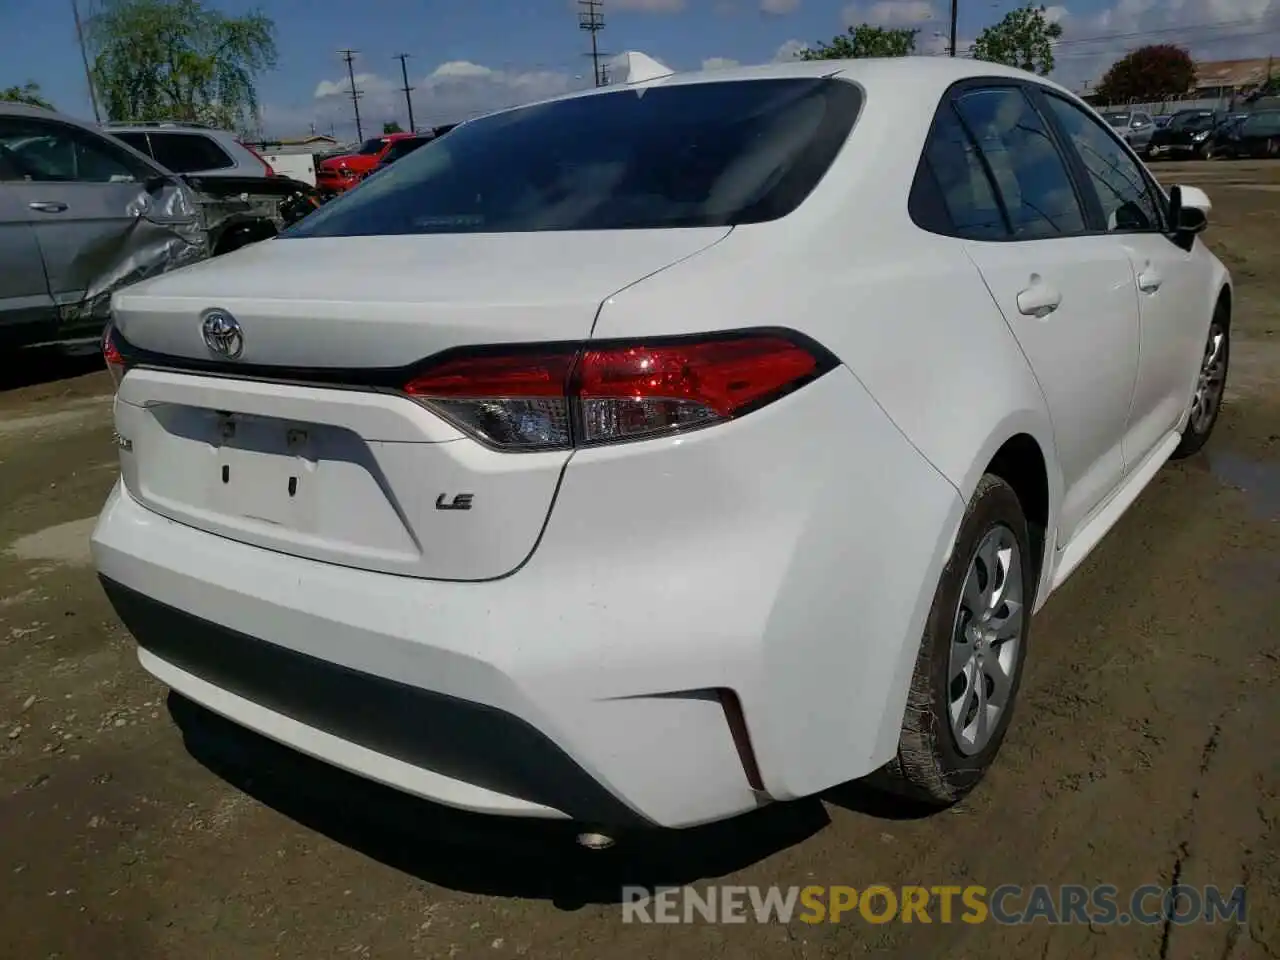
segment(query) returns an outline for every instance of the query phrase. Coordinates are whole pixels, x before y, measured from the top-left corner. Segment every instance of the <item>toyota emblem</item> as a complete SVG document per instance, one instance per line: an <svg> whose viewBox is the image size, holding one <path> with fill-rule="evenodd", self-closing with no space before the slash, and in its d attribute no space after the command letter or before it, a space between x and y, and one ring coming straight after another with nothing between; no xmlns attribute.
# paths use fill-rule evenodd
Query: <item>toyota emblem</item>
<svg viewBox="0 0 1280 960"><path fill-rule="evenodd" d="M237 359L244 350L244 336L239 322L227 312L216 309L206 313L202 322L202 335L207 348L215 354L230 359Z"/></svg>

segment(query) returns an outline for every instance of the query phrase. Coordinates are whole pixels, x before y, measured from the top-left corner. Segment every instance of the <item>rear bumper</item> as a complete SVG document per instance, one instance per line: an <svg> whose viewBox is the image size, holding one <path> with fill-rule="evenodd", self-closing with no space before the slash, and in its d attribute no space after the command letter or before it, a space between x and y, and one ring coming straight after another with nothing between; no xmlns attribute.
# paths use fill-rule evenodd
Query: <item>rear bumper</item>
<svg viewBox="0 0 1280 960"><path fill-rule="evenodd" d="M485 582L448 582L354 569L233 541L162 517L139 504L118 483L92 535L93 558L114 604L139 641L143 666L187 698L290 747L401 790L463 809L511 815L572 818L602 825L684 827L732 816L770 799L793 799L870 772L893 756L907 689L933 592L964 508L957 493L896 430L848 371L842 368L742 420L678 438L578 451L568 466L540 545L511 576Z"/></svg>

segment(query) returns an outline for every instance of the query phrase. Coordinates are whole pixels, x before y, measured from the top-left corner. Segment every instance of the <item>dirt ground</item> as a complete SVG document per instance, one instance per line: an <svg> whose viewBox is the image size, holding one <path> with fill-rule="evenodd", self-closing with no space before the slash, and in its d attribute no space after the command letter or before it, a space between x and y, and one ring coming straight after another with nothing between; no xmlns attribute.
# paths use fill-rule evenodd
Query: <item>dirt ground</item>
<svg viewBox="0 0 1280 960"><path fill-rule="evenodd" d="M1165 165L1161 177L1206 186L1216 206L1207 240L1232 267L1239 289L1228 402L1207 452L1164 470L1090 560L1038 616L1018 716L995 769L973 796L951 812L921 818L851 786L813 802L779 805L726 824L590 853L574 848L561 828L463 816L350 778L235 730L177 700L143 674L88 565L87 534L115 476L108 379L95 358L65 363L35 356L5 363L0 386L0 958L484 957L651 958L849 957L875 951L908 957L1280 958L1280 164ZM1123 890L1174 882L1248 887L1247 925L1123 926L829 924L623 925L618 901L621 884L900 884L1111 883Z"/></svg>

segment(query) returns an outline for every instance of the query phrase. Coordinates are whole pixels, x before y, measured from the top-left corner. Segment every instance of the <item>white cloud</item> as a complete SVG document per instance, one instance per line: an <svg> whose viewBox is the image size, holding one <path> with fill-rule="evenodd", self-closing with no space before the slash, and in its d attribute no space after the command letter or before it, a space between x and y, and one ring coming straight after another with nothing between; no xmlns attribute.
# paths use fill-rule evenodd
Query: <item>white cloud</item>
<svg viewBox="0 0 1280 960"><path fill-rule="evenodd" d="M780 45L773 58L774 62L780 62L789 61L795 59L801 51L808 48L809 44L803 41L796 39L791 39Z"/></svg>
<svg viewBox="0 0 1280 960"><path fill-rule="evenodd" d="M720 57L712 57L702 61L701 68L704 70L710 70L725 69L740 66L739 61L730 58Z"/></svg>
<svg viewBox="0 0 1280 960"><path fill-rule="evenodd" d="M1076 89L1086 81L1096 82L1111 64L1130 50L1146 44L1171 43L1187 48L1198 61L1268 57L1280 43L1280 0L1116 0L1112 5L1092 14L1078 15L1065 8L1059 18L1065 32L1055 51L1057 63L1053 78Z"/></svg>
<svg viewBox="0 0 1280 960"><path fill-rule="evenodd" d="M609 0L607 6L609 10L627 10L657 13L681 12L686 6L685 0Z"/></svg>
<svg viewBox="0 0 1280 960"><path fill-rule="evenodd" d="M760 0L760 8L763 12L774 15L784 15L792 12L798 8L800 4L800 0Z"/></svg>
<svg viewBox="0 0 1280 960"><path fill-rule="evenodd" d="M496 109L540 100L591 85L589 64L585 76L549 69L500 69L469 61L460 60L441 63L426 77L411 80L415 119L420 128L454 122ZM341 77L319 81L311 105L293 107L266 107L263 120L273 135L291 135L305 132L314 123L318 131L326 133L332 123L340 137L355 137L349 80ZM384 122L394 121L406 126L407 112L399 79L370 73L356 74L357 89L363 92L359 102L364 134L380 131Z"/></svg>
<svg viewBox="0 0 1280 960"><path fill-rule="evenodd" d="M861 24L893 28L916 27L928 22L940 19L940 13L929 0L881 0L873 3L855 3L845 7L842 13L842 20L846 26L855 26Z"/></svg>

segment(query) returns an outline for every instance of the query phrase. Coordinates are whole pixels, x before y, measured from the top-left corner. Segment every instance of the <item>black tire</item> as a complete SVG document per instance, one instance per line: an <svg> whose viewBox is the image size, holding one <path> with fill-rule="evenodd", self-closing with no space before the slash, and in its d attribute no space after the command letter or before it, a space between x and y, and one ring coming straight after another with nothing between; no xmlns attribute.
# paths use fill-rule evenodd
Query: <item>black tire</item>
<svg viewBox="0 0 1280 960"><path fill-rule="evenodd" d="M982 477L964 516L953 553L940 578L919 651L912 680L896 757L869 780L873 786L927 806L946 807L961 799L980 782L999 750L1013 714L1026 656L1032 605L1037 588L1036 563L1032 555L1027 523L1016 493L1002 478L989 474ZM950 651L966 575L986 534L1002 526L1012 532L1020 551L1024 604L1018 653L1011 675L1009 696L983 749L967 756L960 748L948 718Z"/></svg>
<svg viewBox="0 0 1280 960"><path fill-rule="evenodd" d="M1171 459L1178 460L1192 456L1205 445L1212 433L1220 414L1229 370L1230 356L1230 327L1225 308L1220 303L1210 325L1192 403L1192 410L1178 446L1171 455ZM1206 377L1206 367L1209 362L1215 337L1220 333L1222 337L1221 346L1220 369L1208 375L1210 382L1217 385L1211 392L1212 405L1207 416L1197 416L1197 396Z"/></svg>

